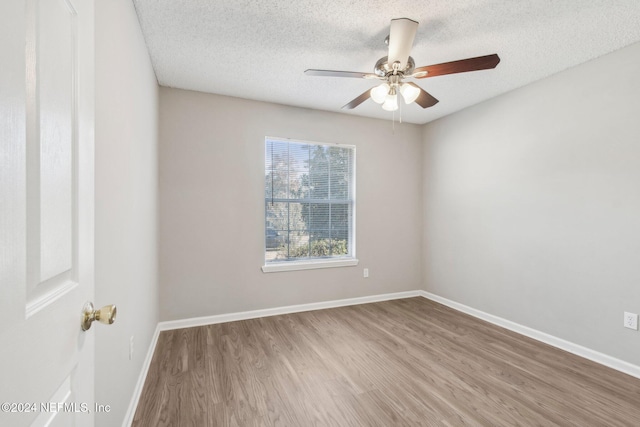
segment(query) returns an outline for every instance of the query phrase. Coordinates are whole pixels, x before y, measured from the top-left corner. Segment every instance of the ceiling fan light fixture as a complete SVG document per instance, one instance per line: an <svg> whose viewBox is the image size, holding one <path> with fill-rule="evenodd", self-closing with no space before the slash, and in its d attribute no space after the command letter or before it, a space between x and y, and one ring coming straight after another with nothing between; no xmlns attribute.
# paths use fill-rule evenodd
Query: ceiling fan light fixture
<svg viewBox="0 0 640 427"><path fill-rule="evenodd" d="M400 91L407 105L413 102L417 99L420 94L420 89L416 87L406 83L405 83L401 85Z"/></svg>
<svg viewBox="0 0 640 427"><path fill-rule="evenodd" d="M371 97L376 103L381 104L385 101L390 89L390 86L386 83L382 83L382 84L371 89L370 93Z"/></svg>
<svg viewBox="0 0 640 427"><path fill-rule="evenodd" d="M342 109L351 110L371 98L386 111L395 111L399 109L398 96L400 94L406 104L415 103L423 109L435 106L439 101L427 92L412 82L403 83L403 79L408 78L422 79L423 78L493 69L501 60L497 54L493 54L429 65L416 68L414 59L410 55L413 44L417 31L418 22L407 18L391 19L389 35L385 41L388 45L388 55L381 58L375 64L373 73L311 69L304 70L305 75L335 77L342 77L383 80L382 84L367 90L342 107Z"/></svg>
<svg viewBox="0 0 640 427"><path fill-rule="evenodd" d="M398 108L397 94L388 94L383 104L382 103L382 108L387 111L396 111Z"/></svg>

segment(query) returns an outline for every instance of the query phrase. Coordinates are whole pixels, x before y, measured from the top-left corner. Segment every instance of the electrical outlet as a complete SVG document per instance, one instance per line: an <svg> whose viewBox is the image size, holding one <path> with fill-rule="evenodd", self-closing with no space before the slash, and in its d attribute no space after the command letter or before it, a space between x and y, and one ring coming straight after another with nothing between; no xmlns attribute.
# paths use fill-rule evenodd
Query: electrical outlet
<svg viewBox="0 0 640 427"><path fill-rule="evenodd" d="M364 278L368 278L369 276L369 270L368 268L364 268L363 272L363 276Z"/></svg>
<svg viewBox="0 0 640 427"><path fill-rule="evenodd" d="M134 349L134 336L131 336L130 338L129 355L129 360L131 360L133 359Z"/></svg>
<svg viewBox="0 0 640 427"><path fill-rule="evenodd" d="M638 330L638 314L626 312L624 312L624 327L635 330Z"/></svg>

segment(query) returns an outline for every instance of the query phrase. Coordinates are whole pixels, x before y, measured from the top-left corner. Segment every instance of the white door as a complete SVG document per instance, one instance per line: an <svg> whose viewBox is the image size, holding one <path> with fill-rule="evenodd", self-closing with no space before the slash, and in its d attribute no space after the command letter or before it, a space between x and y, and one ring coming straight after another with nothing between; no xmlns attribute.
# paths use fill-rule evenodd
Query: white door
<svg viewBox="0 0 640 427"><path fill-rule="evenodd" d="M80 326L80 314L83 304L93 298L93 149L94 127L94 32L93 0L0 0L0 367L0 426L50 425L55 426L92 426L94 417L94 328L84 333Z"/></svg>

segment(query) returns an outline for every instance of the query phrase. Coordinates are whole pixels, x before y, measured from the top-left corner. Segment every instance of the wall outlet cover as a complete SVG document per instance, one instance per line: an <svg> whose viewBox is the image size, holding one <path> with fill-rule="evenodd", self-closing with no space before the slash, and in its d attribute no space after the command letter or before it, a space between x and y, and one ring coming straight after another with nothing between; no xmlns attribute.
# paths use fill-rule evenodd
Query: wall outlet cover
<svg viewBox="0 0 640 427"><path fill-rule="evenodd" d="M635 330L638 330L638 314L628 312L624 312L624 327Z"/></svg>

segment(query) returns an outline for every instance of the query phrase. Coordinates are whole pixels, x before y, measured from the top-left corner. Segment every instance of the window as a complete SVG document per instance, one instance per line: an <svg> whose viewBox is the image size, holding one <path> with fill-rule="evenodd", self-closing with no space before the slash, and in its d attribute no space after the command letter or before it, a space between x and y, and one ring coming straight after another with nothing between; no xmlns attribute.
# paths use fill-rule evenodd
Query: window
<svg viewBox="0 0 640 427"><path fill-rule="evenodd" d="M265 264L263 271L277 271L293 269L349 265L355 265L354 232L354 179L355 147L293 141L266 137L265 142Z"/></svg>

